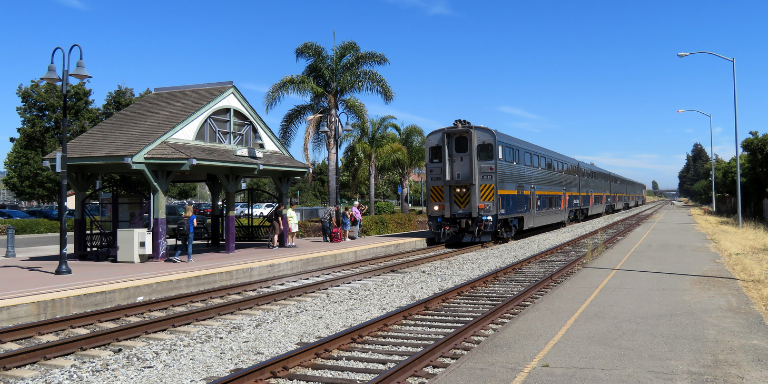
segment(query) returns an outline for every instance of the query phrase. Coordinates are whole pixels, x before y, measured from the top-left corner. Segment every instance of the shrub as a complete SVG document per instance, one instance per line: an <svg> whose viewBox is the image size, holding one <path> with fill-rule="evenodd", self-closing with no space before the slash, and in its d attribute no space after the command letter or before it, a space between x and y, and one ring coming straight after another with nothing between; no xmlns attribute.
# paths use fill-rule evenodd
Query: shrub
<svg viewBox="0 0 768 384"><path fill-rule="evenodd" d="M20 220L8 219L0 220L0 225L6 227L12 225L15 230L15 234L19 235L34 234L57 233L59 232L59 223L58 221L43 219L26 219ZM70 232L74 229L74 219L67 219L67 231ZM3 228L2 233L3 235L7 231Z"/></svg>
<svg viewBox="0 0 768 384"><path fill-rule="evenodd" d="M428 228L426 215L405 214L397 213L396 214L367 216L363 218L362 235L378 235L413 231L427 230ZM311 221L300 221L297 237L322 237L322 228L321 223L316 219Z"/></svg>
<svg viewBox="0 0 768 384"><path fill-rule="evenodd" d="M393 203L384 201L379 201L381 202L376 202L374 208L376 216L377 215L381 215L394 214L395 212L395 207Z"/></svg>

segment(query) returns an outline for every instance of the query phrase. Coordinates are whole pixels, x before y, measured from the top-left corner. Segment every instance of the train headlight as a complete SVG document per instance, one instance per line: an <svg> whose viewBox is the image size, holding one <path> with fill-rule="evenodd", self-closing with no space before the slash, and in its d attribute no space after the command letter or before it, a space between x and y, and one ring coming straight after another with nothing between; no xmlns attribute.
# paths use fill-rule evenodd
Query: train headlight
<svg viewBox="0 0 768 384"><path fill-rule="evenodd" d="M434 205L433 208L434 211L438 211L439 209L439 205Z"/></svg>

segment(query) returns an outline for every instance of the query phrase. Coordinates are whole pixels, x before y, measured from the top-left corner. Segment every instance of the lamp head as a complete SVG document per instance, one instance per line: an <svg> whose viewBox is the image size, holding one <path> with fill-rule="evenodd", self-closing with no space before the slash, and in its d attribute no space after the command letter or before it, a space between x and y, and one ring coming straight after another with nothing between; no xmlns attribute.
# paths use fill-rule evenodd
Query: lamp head
<svg viewBox="0 0 768 384"><path fill-rule="evenodd" d="M327 134L331 131L328 128L327 124L324 120L322 123L321 121L319 132L322 133Z"/></svg>
<svg viewBox="0 0 768 384"><path fill-rule="evenodd" d="M57 73L55 64L49 64L48 66L48 70L44 76L39 79L43 80L47 82L55 84L61 81L61 79Z"/></svg>
<svg viewBox="0 0 768 384"><path fill-rule="evenodd" d="M681 58L685 57L689 55L690 55L690 53L686 53L682 52L684 53L678 53L677 56Z"/></svg>
<svg viewBox="0 0 768 384"><path fill-rule="evenodd" d="M344 132L352 132L353 130L353 129L349 121L346 121L345 125L343 129Z"/></svg>
<svg viewBox="0 0 768 384"><path fill-rule="evenodd" d="M86 71L84 61L82 60L78 60L76 64L76 67L69 75L79 80L84 80L88 78L92 78L92 76Z"/></svg>

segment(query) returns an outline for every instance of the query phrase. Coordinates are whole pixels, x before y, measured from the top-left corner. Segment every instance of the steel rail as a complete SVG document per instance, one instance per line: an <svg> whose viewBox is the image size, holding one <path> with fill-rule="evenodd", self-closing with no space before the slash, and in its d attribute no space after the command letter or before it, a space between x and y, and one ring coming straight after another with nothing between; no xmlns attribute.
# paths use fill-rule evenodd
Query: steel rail
<svg viewBox="0 0 768 384"><path fill-rule="evenodd" d="M138 337L149 333L161 331L218 316L282 300L309 292L313 292L385 273L394 270L401 269L473 251L486 246L482 244L431 255L343 275L286 289L265 293L178 313L103 330L11 351L0 354L0 368L9 369L36 362L42 359L49 359L73 353L80 350L102 346L117 341ZM368 259L366 265L371 264L374 259ZM338 266L328 270L339 270ZM404 257L406 251L397 257ZM426 250L418 250L419 254ZM381 262L379 258L374 262Z"/></svg>
<svg viewBox="0 0 768 384"><path fill-rule="evenodd" d="M21 324L0 329L0 343L10 342L43 334L60 331L101 322L114 320L143 313L204 300L226 296L261 287L265 285L272 285L304 279L335 271L359 267L371 264L409 256L432 252L444 249L444 245L438 245L417 250L405 251L379 257L351 262L294 273L265 278L257 280L160 298L149 301L134 303L93 311L29 323Z"/></svg>
<svg viewBox="0 0 768 384"><path fill-rule="evenodd" d="M645 210L616 222L516 262L404 307L299 348L214 381L209 384L224 384L265 383L271 378L277 378L288 375L290 369L330 351L340 348L388 327L393 323L408 318L416 312L428 309L432 306L445 302L464 293L508 274L515 270L527 265L608 229L645 214L649 217L656 210L649 214ZM449 335L452 345L456 344L459 339L466 340L468 331L463 327ZM412 376L413 370L410 364L417 360L422 363L419 352L393 368L399 370L401 365L406 364L410 365L404 370L411 372L408 377ZM541 287L552 282L555 277L549 277L536 285ZM518 294L505 301L519 303L522 296ZM559 269L559 276L571 269ZM482 315L483 322L493 315ZM432 359L436 358L431 353L422 351ZM620 235L616 234L608 240L613 241ZM572 262L575 266L584 255ZM393 382L387 379L378 382ZM498 314L501 309L491 311ZM381 375L389 375L387 371ZM540 288L531 291L537 292ZM626 228L621 234L626 233ZM439 344L449 343L446 341Z"/></svg>
<svg viewBox="0 0 768 384"><path fill-rule="evenodd" d="M548 287L554 282L559 280L576 268L580 267L589 253L588 251L550 274L536 283L529 286L482 315L459 328L449 335L433 344L368 382L369 384L392 383L406 383L408 378L413 376L431 363L433 363L447 351L461 346L462 342L469 342L473 336L477 336L477 332L483 329L503 315L514 309L539 291ZM612 243L646 220L662 207L659 207L604 241L602 245L607 245Z"/></svg>

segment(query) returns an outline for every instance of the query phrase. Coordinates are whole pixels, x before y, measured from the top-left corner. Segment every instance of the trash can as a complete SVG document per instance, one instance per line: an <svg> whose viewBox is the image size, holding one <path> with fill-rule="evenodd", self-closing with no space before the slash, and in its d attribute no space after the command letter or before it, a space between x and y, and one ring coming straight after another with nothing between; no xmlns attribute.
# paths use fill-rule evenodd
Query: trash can
<svg viewBox="0 0 768 384"><path fill-rule="evenodd" d="M134 263L146 262L149 256L152 252L152 232L144 228L132 228L128 229L118 229L117 238L118 242L117 257L117 262Z"/></svg>

